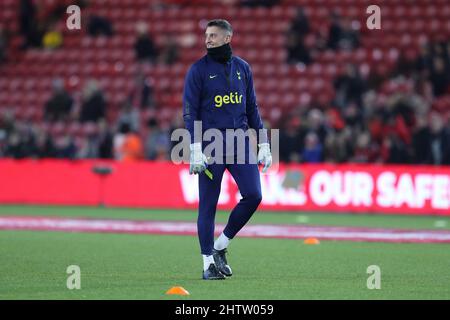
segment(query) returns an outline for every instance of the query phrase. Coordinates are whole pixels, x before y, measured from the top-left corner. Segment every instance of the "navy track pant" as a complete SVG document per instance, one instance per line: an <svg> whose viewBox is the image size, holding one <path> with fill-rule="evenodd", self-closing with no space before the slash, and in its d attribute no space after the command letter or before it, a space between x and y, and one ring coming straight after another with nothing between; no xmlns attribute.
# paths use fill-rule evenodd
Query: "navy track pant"
<svg viewBox="0 0 450 320"><path fill-rule="evenodd" d="M260 176L257 164L251 164L246 162L245 164L214 164L207 166L213 175L213 180L210 180L204 172L199 175L199 211L197 223L199 240L202 254L207 255L211 255L213 250L216 209L220 193L221 182L225 169L229 171L236 182L242 197L240 201L231 212L228 222L223 232L230 239L234 238L235 236L249 220L261 202L262 196L261 191Z"/></svg>

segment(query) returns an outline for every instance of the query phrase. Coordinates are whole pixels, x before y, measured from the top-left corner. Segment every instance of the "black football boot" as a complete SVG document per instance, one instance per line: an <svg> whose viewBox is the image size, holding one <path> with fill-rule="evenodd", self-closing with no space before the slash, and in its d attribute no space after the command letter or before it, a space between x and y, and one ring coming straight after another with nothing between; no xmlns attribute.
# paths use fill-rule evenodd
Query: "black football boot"
<svg viewBox="0 0 450 320"><path fill-rule="evenodd" d="M204 271L202 276L203 280L222 280L226 278L219 270L215 264L211 263L208 269Z"/></svg>
<svg viewBox="0 0 450 320"><path fill-rule="evenodd" d="M232 277L232 272L231 268L228 264L226 258L227 248L220 250L213 249L213 256L215 263L217 267L221 273L228 277Z"/></svg>

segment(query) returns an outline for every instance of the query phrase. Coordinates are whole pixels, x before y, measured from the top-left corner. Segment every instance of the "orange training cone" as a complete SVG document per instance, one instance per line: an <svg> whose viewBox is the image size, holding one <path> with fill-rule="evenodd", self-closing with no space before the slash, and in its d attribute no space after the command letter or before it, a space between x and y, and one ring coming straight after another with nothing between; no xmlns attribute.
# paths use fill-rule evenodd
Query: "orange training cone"
<svg viewBox="0 0 450 320"><path fill-rule="evenodd" d="M308 244L313 245L320 244L320 242L317 238L313 237L309 237L311 238L307 238L304 240L304 244Z"/></svg>
<svg viewBox="0 0 450 320"><path fill-rule="evenodd" d="M169 289L166 293L168 295L190 295L190 294L187 290L180 286L176 286Z"/></svg>

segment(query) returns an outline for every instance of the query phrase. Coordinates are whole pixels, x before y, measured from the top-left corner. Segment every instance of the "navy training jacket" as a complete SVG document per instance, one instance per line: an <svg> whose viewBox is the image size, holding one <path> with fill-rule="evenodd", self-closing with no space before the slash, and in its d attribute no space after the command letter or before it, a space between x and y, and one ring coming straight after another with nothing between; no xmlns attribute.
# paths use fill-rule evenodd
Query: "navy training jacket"
<svg viewBox="0 0 450 320"><path fill-rule="evenodd" d="M183 116L186 128L189 130L191 137L191 143L194 143L194 121L202 121L202 135L205 130L212 128L223 129L239 129L247 130L249 127L256 130L263 129L263 123L258 110L251 69L248 63L239 57L234 56L225 64L220 63L205 55L191 66L187 74L185 81L183 100Z"/></svg>

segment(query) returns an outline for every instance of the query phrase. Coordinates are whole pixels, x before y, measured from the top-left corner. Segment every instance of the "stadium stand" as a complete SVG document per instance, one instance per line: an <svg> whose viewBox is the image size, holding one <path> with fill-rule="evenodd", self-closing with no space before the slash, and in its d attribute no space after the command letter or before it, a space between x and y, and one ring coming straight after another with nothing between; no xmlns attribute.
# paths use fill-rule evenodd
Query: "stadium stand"
<svg viewBox="0 0 450 320"><path fill-rule="evenodd" d="M309 133L313 130L308 123L312 109L327 132L332 131L337 134L317 134L325 150L320 161L403 162L450 163L450 150L442 149L439 159L419 159L415 146L421 144L415 139L420 116L426 118L425 127L429 126L427 117L437 112L440 116L443 139L450 139L450 76L450 3L446 0L387 0L377 1L361 0L283 0L272 6L241 6L239 1L197 1L101 0L83 1L81 30L68 30L65 23L66 13L60 14L53 28L62 35L62 45L59 49L23 48L24 36L20 34L19 0L2 0L0 6L0 26L10 34L4 62L0 64L0 115L11 111L16 121L31 121L53 136L72 133L78 118L73 118L63 125L44 121L44 109L52 94L53 79L63 79L67 90L74 98L75 111L80 109L82 89L90 79L96 79L105 96L107 120L113 129L123 103L135 88L135 78L141 72L151 85L155 107L140 109L141 135L145 138L148 121L154 117L162 127L169 128L173 119L179 117L185 74L190 64L204 54L203 32L207 20L219 17L230 21L235 31L232 45L235 53L249 61L253 69L258 100L262 115L273 128L294 126L296 142L292 144L293 150L287 150L283 160L302 161L303 140L316 141ZM139 63L135 57L136 26L137 22L147 22L149 34L158 48L163 48L168 36L176 38L179 52L171 63ZM311 64L288 63L286 44L288 29L301 6L310 24L306 42L311 54ZM328 37L332 11L351 21L351 27L359 36L359 45L352 49L330 49L320 45L320 40ZM364 85L362 100L357 102L340 98L342 84L347 85L347 74L351 80L354 71ZM90 36L85 27L89 17L94 15L110 22L114 32L109 36ZM368 30L366 26L366 7L377 3L382 9L382 30ZM41 19L46 20L49 12L54 12L55 0L40 1ZM339 147L332 142L342 138L349 145L347 154L339 158L332 150ZM396 110L401 110L401 100L406 101L405 112L399 111L386 117L386 111L393 105ZM396 157L392 147L396 143L403 146ZM85 124L81 124L77 141L81 143ZM8 136L3 135L3 154ZM443 60L429 62L430 57ZM354 140L354 133L363 138ZM413 97L421 102L410 102ZM434 115L430 121L438 121ZM358 154L359 147L365 150ZM299 121L286 121L292 118Z"/></svg>

